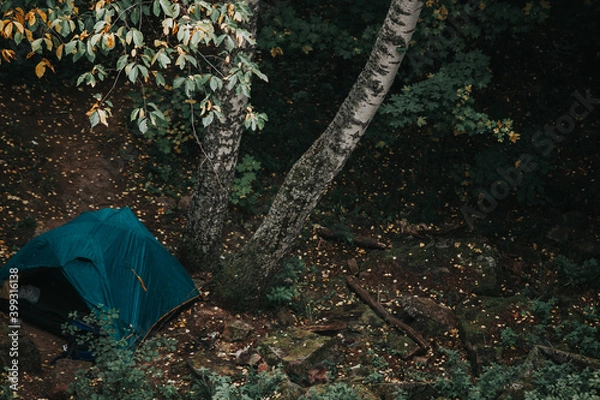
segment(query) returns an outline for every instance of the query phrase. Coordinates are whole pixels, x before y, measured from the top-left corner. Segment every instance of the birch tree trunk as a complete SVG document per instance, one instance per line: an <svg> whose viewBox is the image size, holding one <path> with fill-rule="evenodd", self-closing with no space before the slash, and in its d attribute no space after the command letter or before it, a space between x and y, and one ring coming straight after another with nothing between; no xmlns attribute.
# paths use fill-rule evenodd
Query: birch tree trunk
<svg viewBox="0 0 600 400"><path fill-rule="evenodd" d="M216 279L215 295L221 305L235 309L247 309L256 305L264 294L265 286L273 274L278 263L298 236L306 221L325 191L343 167L366 130L393 83L418 20L423 4L420 0L393 0L368 61L334 119L323 133L292 167L274 200L267 217L244 248L226 262Z"/></svg>
<svg viewBox="0 0 600 400"><path fill-rule="evenodd" d="M209 271L214 271L219 263L220 248L224 221L231 192L232 184L238 159L240 143L244 129L245 109L248 103L248 98L242 94L238 94L235 87L229 90L225 86L215 94L225 118L223 122L216 120L208 126L202 139L200 161L192 194L192 198L179 254L181 261L191 269ZM247 2L252 12L251 17L247 24L247 30L256 38L258 4L259 0L248 0ZM246 42L229 54L229 60L234 60L238 53L243 52L251 58L254 48ZM218 66L223 76L228 76L228 69L234 66L223 62Z"/></svg>

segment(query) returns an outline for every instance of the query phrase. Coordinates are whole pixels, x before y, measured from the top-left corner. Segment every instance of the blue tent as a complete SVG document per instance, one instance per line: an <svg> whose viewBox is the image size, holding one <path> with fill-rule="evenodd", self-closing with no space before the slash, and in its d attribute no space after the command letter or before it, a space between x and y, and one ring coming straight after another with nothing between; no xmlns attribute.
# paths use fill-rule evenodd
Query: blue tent
<svg viewBox="0 0 600 400"><path fill-rule="evenodd" d="M134 346L146 336L158 322L199 296L198 290L183 266L169 253L138 219L129 208L117 209L106 209L84 213L70 222L32 239L0 270L0 282L8 280L15 267L19 272L18 286L39 289L39 299L32 300L35 304L23 299L18 309L23 310L36 322L62 320L71 311L84 311L104 308L118 310L117 335L126 338Z"/></svg>

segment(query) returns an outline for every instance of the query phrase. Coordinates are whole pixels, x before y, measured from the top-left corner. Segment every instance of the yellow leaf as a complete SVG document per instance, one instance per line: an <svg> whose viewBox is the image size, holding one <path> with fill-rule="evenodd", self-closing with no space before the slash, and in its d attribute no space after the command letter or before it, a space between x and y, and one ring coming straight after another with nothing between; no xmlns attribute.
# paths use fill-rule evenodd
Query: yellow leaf
<svg viewBox="0 0 600 400"><path fill-rule="evenodd" d="M47 20L47 15L44 10L37 8L39 9L36 9L37 14L39 15L42 20L42 21L46 22Z"/></svg>
<svg viewBox="0 0 600 400"><path fill-rule="evenodd" d="M104 36L105 38L105 42L108 49L111 49L115 47L115 41L114 34L111 33Z"/></svg>
<svg viewBox="0 0 600 400"><path fill-rule="evenodd" d="M96 3L95 8L96 11L100 11L104 6L105 5L105 1L103 0L101 0Z"/></svg>
<svg viewBox="0 0 600 400"><path fill-rule="evenodd" d="M37 64L35 68L35 72L38 78L40 78L45 74L46 68L46 64L43 59L42 61L41 61Z"/></svg>
<svg viewBox="0 0 600 400"><path fill-rule="evenodd" d="M64 49L64 43L62 43L56 48L55 53L56 57L60 60L61 60L63 55Z"/></svg>
<svg viewBox="0 0 600 400"><path fill-rule="evenodd" d="M45 58L41 61L45 62L46 66L52 70L54 73L55 71L54 66L52 64L48 59Z"/></svg>
<svg viewBox="0 0 600 400"><path fill-rule="evenodd" d="M32 42L34 40L32 32L28 29L25 30L25 35L28 41Z"/></svg>
<svg viewBox="0 0 600 400"><path fill-rule="evenodd" d="M24 34L24 26L20 22L14 21L13 22L14 24L17 29L20 33Z"/></svg>
<svg viewBox="0 0 600 400"><path fill-rule="evenodd" d="M274 47L276 48L272 48L270 51L272 57L276 57L278 55L283 55L283 50L279 47Z"/></svg>
<svg viewBox="0 0 600 400"><path fill-rule="evenodd" d="M12 38L11 32L12 34L12 28L13 24L14 23L10 22L9 23L8 22L4 28L4 35L2 35L6 38Z"/></svg>
<svg viewBox="0 0 600 400"><path fill-rule="evenodd" d="M27 21L30 26L34 25L36 21L35 10L31 10L26 16Z"/></svg>
<svg viewBox="0 0 600 400"><path fill-rule="evenodd" d="M10 62L12 60L16 59L16 55L14 51L10 49L2 49L1 52L2 56L6 62Z"/></svg>

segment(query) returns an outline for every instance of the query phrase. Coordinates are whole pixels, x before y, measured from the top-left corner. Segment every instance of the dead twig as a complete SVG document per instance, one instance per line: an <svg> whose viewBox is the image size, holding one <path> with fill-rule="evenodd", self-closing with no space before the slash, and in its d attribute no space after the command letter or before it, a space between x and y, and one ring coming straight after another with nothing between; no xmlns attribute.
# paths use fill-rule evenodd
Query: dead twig
<svg viewBox="0 0 600 400"><path fill-rule="evenodd" d="M354 235L344 231L327 228L319 225L314 225L315 229L318 235L325 239L339 241L346 241L350 242L359 247L366 248L378 249L382 250L387 248L386 244L385 244L374 238L361 235Z"/></svg>
<svg viewBox="0 0 600 400"><path fill-rule="evenodd" d="M346 275L346 279L347 283L354 292L366 303L371 307L376 314L386 321L405 333L420 346L423 350L427 350L430 348L430 344L425 340L421 334L405 323L391 315L381 304L374 300L366 290L359 285L353 277Z"/></svg>

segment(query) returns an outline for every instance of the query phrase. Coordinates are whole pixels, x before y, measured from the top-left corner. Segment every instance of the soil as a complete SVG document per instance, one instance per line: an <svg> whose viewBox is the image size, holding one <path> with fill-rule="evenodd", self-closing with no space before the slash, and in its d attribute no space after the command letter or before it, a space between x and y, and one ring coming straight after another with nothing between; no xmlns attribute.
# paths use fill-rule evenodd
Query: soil
<svg viewBox="0 0 600 400"><path fill-rule="evenodd" d="M126 121L128 87L124 85L113 94L113 116L109 127L101 126L91 130L85 112L91 105L90 91L68 86L51 86L0 83L0 216L0 264L4 263L34 235L61 225L85 211L109 207L129 207L169 250L175 251L180 240L186 213L177 206L178 196L170 198L156 194L147 184L149 180L140 164L146 156L144 140L130 133ZM367 269L369 252L363 248L323 239L310 230L296 252L313 270L300 280L306 299L319 299L317 308L309 310L310 300L302 312L286 310L234 315L211 303L209 293L204 293L200 300L162 328L157 335L178 339L177 350L156 360L157 365L166 371L168 378L181 387L190 383L183 377L191 375L186 359L201 345L215 350L214 358L231 358L233 354L255 344L263 336L273 329L286 325L309 326L329 323L347 304L356 304L356 298L346 286L343 277L347 274L356 275L363 286L396 316L403 311L393 307L399 293L434 298L436 292L454 293L453 305L466 296L473 277L460 271L448 274L443 283L430 284L433 276L407 272L394 263L376 263ZM24 373L20 381L19 393L24 399L61 398L76 369L89 367L84 361L62 360L52 365L50 361L60 354L64 340L23 322L22 333L31 337L41 352L42 372ZM423 225L408 225L404 220L388 224L365 224L356 227L356 233L375 238L389 245L394 241L417 244L430 239ZM423 371L436 371L445 356L431 351L416 358L388 357L387 375L400 380L408 367ZM518 254L503 254L504 268L513 272L503 286L506 295L516 292L533 268L532 263ZM244 243L255 221L236 224L243 217L235 216L225 236L230 251ZM240 318L254 328L249 337L239 342L225 342L221 337L227 322ZM345 365L362 365L371 345L365 340L340 347ZM455 329L434 338L435 345L464 352L463 345ZM386 325L373 329L374 340L393 331L393 327ZM457 226L450 224L432 228L439 232L447 230L449 236L467 233L453 231ZM522 318L518 314L497 316L505 322ZM200 283L206 276L194 276Z"/></svg>

